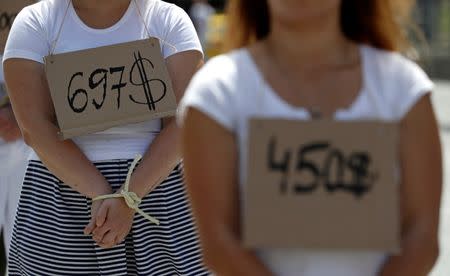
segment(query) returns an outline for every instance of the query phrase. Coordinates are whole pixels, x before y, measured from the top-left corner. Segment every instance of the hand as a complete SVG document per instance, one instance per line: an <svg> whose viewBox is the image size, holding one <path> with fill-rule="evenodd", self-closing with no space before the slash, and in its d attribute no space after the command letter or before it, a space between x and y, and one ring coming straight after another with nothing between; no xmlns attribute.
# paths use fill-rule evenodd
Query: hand
<svg viewBox="0 0 450 276"><path fill-rule="evenodd" d="M89 235L93 232L96 227L97 222L99 226L103 225L105 218L102 219L104 220L99 220L97 221L97 216L100 208L103 202L103 200L99 200L97 201L93 201L91 207L91 218L87 226L85 227L84 232L85 235Z"/></svg>
<svg viewBox="0 0 450 276"><path fill-rule="evenodd" d="M97 214L95 228L92 232L93 238L99 246L106 249L114 246L122 242L131 230L134 217L135 211L127 206L123 198L113 198L104 200Z"/></svg>
<svg viewBox="0 0 450 276"><path fill-rule="evenodd" d="M21 132L17 123L15 119L14 114L11 107L9 106L0 109L0 137L7 142L12 142L22 137Z"/></svg>

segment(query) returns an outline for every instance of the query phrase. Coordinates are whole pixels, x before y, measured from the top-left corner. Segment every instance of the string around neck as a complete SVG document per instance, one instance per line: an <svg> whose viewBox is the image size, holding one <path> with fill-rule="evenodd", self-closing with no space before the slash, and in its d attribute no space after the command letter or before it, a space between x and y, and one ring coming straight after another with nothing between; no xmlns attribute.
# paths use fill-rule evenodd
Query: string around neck
<svg viewBox="0 0 450 276"><path fill-rule="evenodd" d="M53 56L58 42L62 33L63 27L66 20L69 9L72 2L72 0L67 0L67 4L62 21L58 29L57 35L51 46L49 56ZM140 6L137 2L136 0L132 0L133 4L134 4L137 11L139 17L144 27L147 34L148 38L152 37L149 30L146 22L143 15L142 14ZM179 51L178 50L174 45L168 42L167 41L167 37L168 33L167 32L165 38L163 39L158 37L154 37L156 38L164 45L166 45L170 47L175 52ZM153 17L154 6L153 8L152 6L150 17Z"/></svg>
<svg viewBox="0 0 450 276"><path fill-rule="evenodd" d="M62 32L63 26L69 10L71 4L71 0L68 0L67 3L68 3L66 8L65 11L61 24L60 24L56 38L53 42L51 47L49 55L51 56L53 55L57 45L57 43L59 39Z"/></svg>
<svg viewBox="0 0 450 276"><path fill-rule="evenodd" d="M149 38L151 38L152 37L148 28L147 23L143 15L142 14L140 5L137 2L137 0L132 0L134 4L136 7L137 12L143 24L148 37ZM167 41L167 34L168 36L167 32L166 35L164 38L164 39L158 37L154 37L156 38L163 44L168 46L173 49L175 53L176 52L179 50L174 45L168 42ZM149 12L150 13L149 17L151 18L153 17L154 7L154 5Z"/></svg>

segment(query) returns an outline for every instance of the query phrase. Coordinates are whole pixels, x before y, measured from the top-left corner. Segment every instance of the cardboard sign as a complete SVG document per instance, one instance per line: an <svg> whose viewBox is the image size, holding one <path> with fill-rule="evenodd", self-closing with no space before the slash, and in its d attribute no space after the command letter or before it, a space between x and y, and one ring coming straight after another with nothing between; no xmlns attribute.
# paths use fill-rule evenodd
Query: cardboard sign
<svg viewBox="0 0 450 276"><path fill-rule="evenodd" d="M60 136L65 139L80 135L104 130L116 126L175 115L177 105L170 78L160 48L159 40L155 38L142 40L109 46L49 56L45 58L46 73L55 110L60 130Z"/></svg>
<svg viewBox="0 0 450 276"><path fill-rule="evenodd" d="M252 248L298 248L352 250L379 250L398 253L400 240L399 195L399 185L397 153L398 133L396 124L371 121L357 122L272 120L252 119L250 123L248 170L248 177L244 193L244 202L243 233L245 246Z"/></svg>
<svg viewBox="0 0 450 276"><path fill-rule="evenodd" d="M0 5L0 53L3 53L10 30L13 22L18 13L26 6L36 2L32 0L1 0Z"/></svg>

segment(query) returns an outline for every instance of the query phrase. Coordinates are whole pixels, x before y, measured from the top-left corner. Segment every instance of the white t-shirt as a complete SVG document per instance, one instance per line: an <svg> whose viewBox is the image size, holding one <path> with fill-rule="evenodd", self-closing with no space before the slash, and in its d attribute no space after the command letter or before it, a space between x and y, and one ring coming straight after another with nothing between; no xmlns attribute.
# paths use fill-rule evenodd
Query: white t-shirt
<svg viewBox="0 0 450 276"><path fill-rule="evenodd" d="M259 117L310 120L310 115L305 109L293 107L278 96L265 81L247 49L241 49L212 59L196 74L186 92L178 111L179 119L181 123L188 106L199 110L236 135L239 148L239 175L241 190L246 178L246 163L247 126L250 117ZM389 121L400 121L421 97L432 90L433 84L423 71L414 63L399 54L380 50L367 46L360 46L362 60L363 76L363 87L354 103L347 109L338 110L335 115L335 120L351 120L374 119ZM349 251L342 252L276 249L278 250L263 250L256 252L262 260L276 275L287 276L321 276L325 275L342 276L360 276L375 275L386 257L385 252Z"/></svg>
<svg viewBox="0 0 450 276"><path fill-rule="evenodd" d="M110 45L148 38L147 30L144 25L144 20L151 36L161 39L162 55L166 58L176 53L191 50L196 50L202 52L201 46L192 23L186 13L180 7L158 0L132 0L124 16L114 25L105 29L94 29L83 23L76 13L71 1L67 0L46 0L27 7L21 11L15 20L10 33L4 54L4 60L12 58L23 58L43 63L43 58L49 54L56 38L60 27L64 19L64 23L54 53L56 54ZM133 158L137 154L143 154L155 137L159 134L161 127L160 119L118 127L95 133L74 138L73 141L77 144L90 160L100 160L124 158ZM34 154L33 159L39 159Z"/></svg>

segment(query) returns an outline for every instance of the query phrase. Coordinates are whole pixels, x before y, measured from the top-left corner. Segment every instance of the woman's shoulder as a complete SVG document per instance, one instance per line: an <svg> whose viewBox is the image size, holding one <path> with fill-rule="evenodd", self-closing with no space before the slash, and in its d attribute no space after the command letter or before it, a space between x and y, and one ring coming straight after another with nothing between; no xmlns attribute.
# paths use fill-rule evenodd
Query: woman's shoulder
<svg viewBox="0 0 450 276"><path fill-rule="evenodd" d="M179 118L184 118L187 106L195 107L203 112L226 128L230 130L234 129L236 125L236 115L240 113L239 103L242 103L245 87L247 77L244 72L246 70L243 63L245 60L245 50L241 49L220 55L210 59L194 76L186 92L179 109Z"/></svg>
<svg viewBox="0 0 450 276"><path fill-rule="evenodd" d="M147 16L154 17L164 18L169 19L178 17L187 16L186 12L181 8L177 5L160 0L137 0L138 8L143 10L147 15Z"/></svg>
<svg viewBox="0 0 450 276"><path fill-rule="evenodd" d="M242 81L249 76L250 71L248 69L249 64L248 55L248 50L245 48L240 48L214 57L208 60L206 63L198 73L206 82L220 82L224 84L230 84Z"/></svg>
<svg viewBox="0 0 450 276"><path fill-rule="evenodd" d="M369 46L363 46L363 48L366 53L368 62L370 66L369 70L370 69L375 71L371 73L377 73L382 75L385 80L389 80L393 81L397 83L402 82L414 81L416 79L428 79L423 69L414 61L409 58L398 52L381 49Z"/></svg>
<svg viewBox="0 0 450 276"><path fill-rule="evenodd" d="M43 26L50 24L56 20L58 15L65 9L70 2L66 0L43 0L28 6L27 6L20 11L15 20L15 22L28 24L36 26L36 25Z"/></svg>
<svg viewBox="0 0 450 276"><path fill-rule="evenodd" d="M46 18L47 17L51 16L52 13L56 13L68 6L70 2L66 0L43 0L27 6L21 10L22 11L18 14L25 14L29 16L40 17Z"/></svg>
<svg viewBox="0 0 450 276"><path fill-rule="evenodd" d="M375 92L378 97L390 107L396 118L400 119L409 111L420 98L430 92L434 87L433 83L421 67L417 63L398 52L384 50L368 46L364 46L366 66L366 76L365 81L368 88Z"/></svg>

